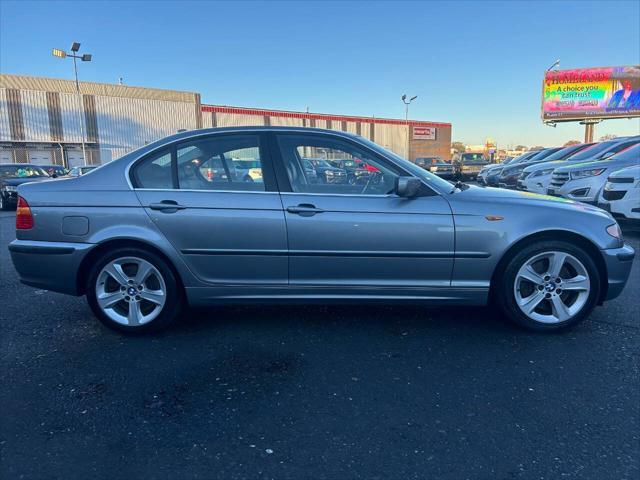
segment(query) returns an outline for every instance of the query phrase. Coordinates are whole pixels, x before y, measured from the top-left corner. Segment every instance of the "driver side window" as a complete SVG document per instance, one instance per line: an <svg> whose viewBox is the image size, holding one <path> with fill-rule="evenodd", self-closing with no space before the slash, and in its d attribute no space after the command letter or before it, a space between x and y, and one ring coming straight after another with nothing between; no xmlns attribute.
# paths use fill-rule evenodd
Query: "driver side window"
<svg viewBox="0 0 640 480"><path fill-rule="evenodd" d="M361 195L385 195L392 192L399 173L395 167L384 162L367 151L342 139L315 135L278 135L278 144L293 192L300 193L348 194Z"/></svg>

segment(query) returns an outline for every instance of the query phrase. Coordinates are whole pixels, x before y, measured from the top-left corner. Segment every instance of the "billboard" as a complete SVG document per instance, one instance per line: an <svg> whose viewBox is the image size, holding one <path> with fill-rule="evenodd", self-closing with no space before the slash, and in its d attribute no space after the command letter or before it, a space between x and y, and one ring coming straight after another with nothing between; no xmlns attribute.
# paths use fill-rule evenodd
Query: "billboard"
<svg viewBox="0 0 640 480"><path fill-rule="evenodd" d="M413 134L412 138L415 140L436 140L436 127L413 126Z"/></svg>
<svg viewBox="0 0 640 480"><path fill-rule="evenodd" d="M605 67L554 71L546 71L543 84L542 115L543 121L563 121L593 119L624 118L640 116L640 66Z"/></svg>

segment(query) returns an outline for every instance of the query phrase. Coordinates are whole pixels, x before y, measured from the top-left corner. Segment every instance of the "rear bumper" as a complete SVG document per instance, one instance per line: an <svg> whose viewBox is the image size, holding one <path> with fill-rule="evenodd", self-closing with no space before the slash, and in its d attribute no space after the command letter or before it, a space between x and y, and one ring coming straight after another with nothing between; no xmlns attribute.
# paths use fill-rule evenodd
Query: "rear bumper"
<svg viewBox="0 0 640 480"><path fill-rule="evenodd" d="M608 249L601 251L607 268L608 284L607 294L604 300L610 300L619 296L623 290L627 282L632 266L633 260L635 256L635 250L630 246L625 244L622 248Z"/></svg>
<svg viewBox="0 0 640 480"><path fill-rule="evenodd" d="M21 282L27 285L56 292L74 295L79 295L77 281L79 268L83 259L95 244L15 240L8 246L14 266L18 273Z"/></svg>

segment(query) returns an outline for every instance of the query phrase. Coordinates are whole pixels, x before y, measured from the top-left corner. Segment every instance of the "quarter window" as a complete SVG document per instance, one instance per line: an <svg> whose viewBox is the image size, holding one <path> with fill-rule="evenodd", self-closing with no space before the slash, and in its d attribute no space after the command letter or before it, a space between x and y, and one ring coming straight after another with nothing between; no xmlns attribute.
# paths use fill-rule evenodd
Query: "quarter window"
<svg viewBox="0 0 640 480"><path fill-rule="evenodd" d="M364 195L386 195L393 191L396 178L400 175L396 167L386 163L364 149L346 141L336 138L330 138L312 135L278 135L278 143L293 192L302 193L349 194Z"/></svg>
<svg viewBox="0 0 640 480"><path fill-rule="evenodd" d="M171 151L167 149L152 155L143 160L135 166L134 177L136 187L140 188L161 189L170 189L174 188L172 178ZM71 176L76 169L76 177L80 173L76 166L71 172Z"/></svg>
<svg viewBox="0 0 640 480"><path fill-rule="evenodd" d="M215 136L199 140L195 140L179 144L177 150L177 173L179 188L193 190L227 190L250 191L264 191L263 168L260 156L259 137L252 135L232 135L228 136Z"/></svg>

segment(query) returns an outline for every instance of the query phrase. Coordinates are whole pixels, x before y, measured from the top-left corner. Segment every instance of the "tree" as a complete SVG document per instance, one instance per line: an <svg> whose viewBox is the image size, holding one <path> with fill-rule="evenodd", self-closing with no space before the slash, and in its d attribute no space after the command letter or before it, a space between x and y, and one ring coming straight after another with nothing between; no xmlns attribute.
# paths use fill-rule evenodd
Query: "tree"
<svg viewBox="0 0 640 480"><path fill-rule="evenodd" d="M523 145L517 145L515 148L516 151L523 151L527 150L527 147Z"/></svg>
<svg viewBox="0 0 640 480"><path fill-rule="evenodd" d="M601 137L600 138L600 142L605 141L617 138L617 135L613 134L607 134Z"/></svg>
<svg viewBox="0 0 640 480"><path fill-rule="evenodd" d="M452 142L451 147L455 152L456 153L461 153L465 152L466 148L466 147L462 142L456 141L454 142Z"/></svg>
<svg viewBox="0 0 640 480"><path fill-rule="evenodd" d="M564 147L568 147L574 145L580 144L582 142L575 140L571 140L567 142L562 146Z"/></svg>

